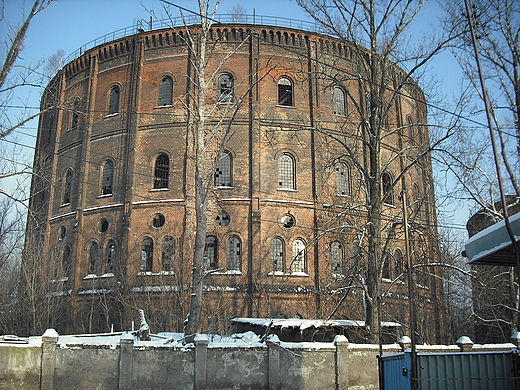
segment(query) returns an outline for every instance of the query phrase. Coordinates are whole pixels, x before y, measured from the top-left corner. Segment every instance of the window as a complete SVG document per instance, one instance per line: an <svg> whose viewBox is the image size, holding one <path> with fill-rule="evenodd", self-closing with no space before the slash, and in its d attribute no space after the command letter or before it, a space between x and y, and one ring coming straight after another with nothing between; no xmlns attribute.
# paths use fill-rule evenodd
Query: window
<svg viewBox="0 0 520 390"><path fill-rule="evenodd" d="M168 188L169 172L169 157L165 154L160 154L157 158L155 163L154 176L154 189Z"/></svg>
<svg viewBox="0 0 520 390"><path fill-rule="evenodd" d="M111 240L107 245L106 254L106 267L105 272L108 273L113 273L114 269L115 260L116 254L116 246L115 242Z"/></svg>
<svg viewBox="0 0 520 390"><path fill-rule="evenodd" d="M141 271L150 272L152 271L153 261L153 243L152 239L147 237L143 240L142 244L141 253Z"/></svg>
<svg viewBox="0 0 520 390"><path fill-rule="evenodd" d="M63 193L63 204L69 204L71 201L71 196L72 176L72 172L69 168L66 173L65 175Z"/></svg>
<svg viewBox="0 0 520 390"><path fill-rule="evenodd" d="M394 270L395 268L396 277L402 274L403 270L403 256L402 252L398 249L394 252L394 261L395 265Z"/></svg>
<svg viewBox="0 0 520 390"><path fill-rule="evenodd" d="M281 78L278 82L278 105L285 106L293 106L293 86L291 81L287 78Z"/></svg>
<svg viewBox="0 0 520 390"><path fill-rule="evenodd" d="M159 87L159 88L158 106L171 106L172 104L173 92L173 79L169 76L165 76L161 81Z"/></svg>
<svg viewBox="0 0 520 390"><path fill-rule="evenodd" d="M412 188L413 194L413 201L412 199L413 205L413 210L415 213L419 213L420 211L422 201L420 195L419 186L415 183L414 183Z"/></svg>
<svg viewBox="0 0 520 390"><path fill-rule="evenodd" d="M392 180L389 174L385 172L382 176L382 187L383 193L384 203L391 205L393 205L393 198L391 186L392 184Z"/></svg>
<svg viewBox="0 0 520 390"><path fill-rule="evenodd" d="M224 151L221 156L217 164L215 172L215 186L220 187L232 187L232 156L230 152Z"/></svg>
<svg viewBox="0 0 520 390"><path fill-rule="evenodd" d="M98 230L100 233L104 233L108 230L109 226L109 222L105 219L102 219L100 222Z"/></svg>
<svg viewBox="0 0 520 390"><path fill-rule="evenodd" d="M351 274L355 272L359 267L362 259L362 255L361 248L358 244L352 244L350 247L350 255L349 260L347 265L344 265L344 270L345 274Z"/></svg>
<svg viewBox="0 0 520 390"><path fill-rule="evenodd" d="M230 215L227 213L223 212L216 217L216 222L217 222L219 226L228 226L230 222Z"/></svg>
<svg viewBox="0 0 520 390"><path fill-rule="evenodd" d="M236 236L233 236L228 239L227 252L227 270L235 270L240 271L241 267L241 242L240 238Z"/></svg>
<svg viewBox="0 0 520 390"><path fill-rule="evenodd" d="M279 187L283 189L295 189L294 166L294 160L292 156L288 154L283 154L279 160Z"/></svg>
<svg viewBox="0 0 520 390"><path fill-rule="evenodd" d="M382 266L381 275L383 279L391 279L390 264L391 257L390 253L386 252L383 255L383 259Z"/></svg>
<svg viewBox="0 0 520 390"><path fill-rule="evenodd" d="M287 215L282 216L280 220L281 223L283 227L288 229L292 228L295 224L295 220L293 216L289 214L285 214Z"/></svg>
<svg viewBox="0 0 520 390"><path fill-rule="evenodd" d="M270 249L271 261L271 272L284 272L284 243L282 239L277 237L272 240Z"/></svg>
<svg viewBox="0 0 520 390"><path fill-rule="evenodd" d="M54 114L50 113L46 118L45 122L44 120L44 125L42 129L43 133L45 134L44 138L45 142L44 140L45 145L49 144L52 138L52 132L54 129L55 124L54 121Z"/></svg>
<svg viewBox="0 0 520 390"><path fill-rule="evenodd" d="M75 129L78 127L79 117L79 113L80 105L79 98L77 98L76 100L75 98L72 116L71 129Z"/></svg>
<svg viewBox="0 0 520 390"><path fill-rule="evenodd" d="M333 241L330 245L330 256L331 268L333 273L341 274L343 272L342 268L343 260L343 249L341 243L338 241Z"/></svg>
<svg viewBox="0 0 520 390"><path fill-rule="evenodd" d="M346 107L345 92L339 87L335 87L333 90L333 102L334 114L336 115L345 116L346 114Z"/></svg>
<svg viewBox="0 0 520 390"><path fill-rule="evenodd" d="M106 161L106 162L103 167L102 184L101 194L104 195L112 195L113 191L113 181L114 169L114 165L112 161Z"/></svg>
<svg viewBox="0 0 520 390"><path fill-rule="evenodd" d="M108 115L116 114L119 112L120 92L120 88L117 86L113 86L110 92L109 98L109 102Z"/></svg>
<svg viewBox="0 0 520 390"><path fill-rule="evenodd" d="M164 226L165 222L165 218L163 214L159 213L158 213L153 217L152 222L152 226L156 228L160 228L160 227Z"/></svg>
<svg viewBox="0 0 520 390"><path fill-rule="evenodd" d="M162 271L173 271L174 258L175 250L175 241L173 237L165 237L163 242L162 251Z"/></svg>
<svg viewBox="0 0 520 390"><path fill-rule="evenodd" d="M98 260L99 245L95 242L91 244L89 252L89 268L88 273L91 274L97 274Z"/></svg>
<svg viewBox="0 0 520 390"><path fill-rule="evenodd" d="M414 141L415 133L414 124L412 119L409 115L407 118L408 128L408 134L410 139L410 143Z"/></svg>
<svg viewBox="0 0 520 390"><path fill-rule="evenodd" d="M64 239L66 235L66 232L67 230L65 226L60 226L58 234L58 238L60 241Z"/></svg>
<svg viewBox="0 0 520 390"><path fill-rule="evenodd" d="M69 276L71 264L71 249L69 245L66 245L63 250L62 259L62 277L66 278Z"/></svg>
<svg viewBox="0 0 520 390"><path fill-rule="evenodd" d="M234 86L233 77L230 73L225 73L220 75L218 79L218 103L230 103L233 101L234 93Z"/></svg>
<svg viewBox="0 0 520 390"><path fill-rule="evenodd" d="M336 163L337 187L337 194L340 196L346 196L350 195L350 173L348 165L342 162Z"/></svg>
<svg viewBox="0 0 520 390"><path fill-rule="evenodd" d="M292 259L291 270L292 273L305 273L305 244L302 239L297 239L293 241L292 251L293 253Z"/></svg>
<svg viewBox="0 0 520 390"><path fill-rule="evenodd" d="M218 265L217 258L217 241L216 237L212 236L207 236L205 245L204 254L205 259L208 269L216 269Z"/></svg>

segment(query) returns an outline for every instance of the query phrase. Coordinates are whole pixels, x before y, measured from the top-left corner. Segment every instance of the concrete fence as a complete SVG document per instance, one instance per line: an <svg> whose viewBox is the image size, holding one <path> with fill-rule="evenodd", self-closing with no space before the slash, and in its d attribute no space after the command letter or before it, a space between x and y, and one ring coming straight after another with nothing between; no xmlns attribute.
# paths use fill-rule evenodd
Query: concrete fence
<svg viewBox="0 0 520 390"><path fill-rule="evenodd" d="M131 333L100 336L61 336L49 329L42 337L32 337L27 344L0 343L0 389L125 389L363 389L378 389L378 366L376 357L379 351L378 345L350 344L344 336L337 336L333 343L295 343L281 342L274 338L263 343L257 338L246 336L238 339L216 340L204 335L197 336L193 344L185 345L168 337L154 338L150 342L136 340ZM457 346L439 346L426 348L432 351L461 352ZM382 346L385 354L401 352L401 347L396 344ZM492 346L493 350L507 350L516 347L512 344L498 344Z"/></svg>

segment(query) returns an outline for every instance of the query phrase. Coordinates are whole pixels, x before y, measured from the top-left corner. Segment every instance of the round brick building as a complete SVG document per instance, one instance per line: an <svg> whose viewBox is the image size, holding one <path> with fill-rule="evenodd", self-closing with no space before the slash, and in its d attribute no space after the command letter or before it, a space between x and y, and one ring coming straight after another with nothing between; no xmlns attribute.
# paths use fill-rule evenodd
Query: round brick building
<svg viewBox="0 0 520 390"><path fill-rule="evenodd" d="M223 332L233 317L308 318L364 320L365 233L366 196L356 164L365 164L364 131L358 113L364 94L352 47L328 36L304 30L260 25L213 25L208 41L207 74L213 74L207 98L208 122L227 126L230 135L221 148L210 190L205 258L208 271L204 288L203 329ZM137 318L137 309L144 309L152 331L182 330L189 302L194 232L186 217L193 213L193 151L189 139L191 97L194 57L187 45L186 26L139 32L89 49L61 69L43 94L35 164L38 174L33 181L27 253L41 254L44 291L52 309L45 313L47 324L63 332L97 332L130 327L130 321ZM403 188L409 196L410 219L417 227L411 241L413 262L436 262L438 257L431 164L427 155L402 175L403 159L417 158L429 145L423 92L411 82L390 110L381 155L385 167L381 184L387 195L383 212L386 259L381 264L382 290L386 294L382 310L384 321L406 322L407 298L402 275L405 252L402 231L394 227L403 215L398 195ZM424 317L418 322L439 319L443 284L426 272L416 276ZM434 340L436 330L424 330L425 339ZM407 185L390 186L399 177ZM188 31L195 35L200 27L192 25Z"/></svg>

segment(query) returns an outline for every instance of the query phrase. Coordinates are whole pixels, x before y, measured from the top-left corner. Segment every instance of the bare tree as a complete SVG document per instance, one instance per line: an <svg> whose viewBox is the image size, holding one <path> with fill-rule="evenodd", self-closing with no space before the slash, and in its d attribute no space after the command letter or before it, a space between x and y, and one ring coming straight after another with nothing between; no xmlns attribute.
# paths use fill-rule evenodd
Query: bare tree
<svg viewBox="0 0 520 390"><path fill-rule="evenodd" d="M193 245L193 255L189 309L185 325L186 340L191 340L200 327L200 317L203 306L203 288L205 278L215 271L205 258L206 234L208 227L207 215L212 202L211 196L216 168L226 145L233 134L233 126L234 119L248 97L251 85L239 92L240 84L221 88L216 97L212 93L212 87L216 82L226 61L246 44L250 38L250 34L246 34L232 47L226 48L226 52L217 57L212 55L212 45L218 44L219 40L210 40L210 32L220 1L217 0L213 6L210 0L198 0L198 16L201 26L197 29L188 28L186 21L186 41L190 55L192 73L188 75L190 83L186 101L186 108L190 119L188 127L188 149L193 158L188 160L187 175L195 181L188 187L187 196L188 211L186 217L186 235L189 239L185 245Z"/></svg>
<svg viewBox="0 0 520 390"><path fill-rule="evenodd" d="M339 0L298 0L298 4L330 34L337 37L350 47L357 66L356 71L351 74L343 74L330 68L326 76L333 84L357 83L360 91L359 97L347 91L349 103L354 107L355 115L350 116L349 121L358 123L356 135L362 139L364 151L354 149L340 136L333 137L343 148L342 157L348 159L357 172L364 200L365 213L356 213L352 227L363 235L362 248L367 260L366 278L362 282L366 298L366 319L371 332L371 341L375 342L379 339L376 331L380 322L380 306L383 293L380 282L391 259L387 256L388 237L392 220L384 215L389 212L385 204L393 203L392 193L409 192L412 183L406 183L407 174L418 165L427 164L429 152L435 145L428 145L426 140L415 145L401 144L390 154L387 149L397 135L414 126L402 118L396 118L393 109L403 95L424 103L424 97L413 86L417 78L421 76L428 61L445 47L451 38L436 39L433 34L411 43L410 28L425 2L398 0L382 3L370 0L345 1ZM389 181L384 172L395 166L398 160L401 164L395 176ZM425 111L421 117L417 127L427 125ZM431 242L430 250L435 250L435 238L430 236ZM431 188L425 192L433 200L433 192Z"/></svg>
<svg viewBox="0 0 520 390"><path fill-rule="evenodd" d="M236 4L231 8L230 13L233 17L233 21L237 23L246 22L247 10L242 4Z"/></svg>
<svg viewBox="0 0 520 390"><path fill-rule="evenodd" d="M502 180L509 216L520 209L520 187L518 175L520 160L520 5L516 1L476 0L471 2L471 13L478 37L478 48L491 106L491 116L497 140L499 163L502 173ZM446 2L447 17L444 21L445 29L458 31L458 37L453 52L458 61L465 76L463 116L477 119L460 125L457 135L459 142L454 142L442 157L451 174L456 178L455 196L473 201L475 216L467 223L470 236L505 217L501 202L498 178L487 128L480 123L484 122L482 92L478 76L473 48L469 31L468 16L463 3ZM477 332L482 341L496 341L508 336L509 330L517 321L517 288L512 268L502 267L476 266L474 270L477 279L473 279L473 304Z"/></svg>

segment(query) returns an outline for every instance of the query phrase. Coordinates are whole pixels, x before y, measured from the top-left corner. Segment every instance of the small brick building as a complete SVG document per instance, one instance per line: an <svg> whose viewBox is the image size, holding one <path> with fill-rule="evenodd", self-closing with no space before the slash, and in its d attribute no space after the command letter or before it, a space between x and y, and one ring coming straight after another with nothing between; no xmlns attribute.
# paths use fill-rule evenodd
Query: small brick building
<svg viewBox="0 0 520 390"><path fill-rule="evenodd" d="M353 161L364 163L363 127L351 100L363 97L352 47L333 38L309 31L261 25L215 25L210 33L207 73L216 72L210 98L212 121L227 120L233 132L220 157L208 205L207 268L203 329L222 331L233 317L318 318L364 320L363 290L355 287L364 271L364 205L363 178L358 174ZM42 277L57 309L48 313L48 326L54 326L60 333L128 328L138 308L144 309L152 330L181 330L189 302L194 231L186 222L186 215L194 211L189 200L193 192L192 152L188 144L189 110L193 54L187 49L185 26L136 33L89 49L63 67L49 85L43 97L39 130L34 168L41 173L33 180L31 207L35 217L29 221L28 248L42 256ZM397 100L390 116L381 156L386 165L382 187L399 176L404 159L419 155L429 145L424 95L413 82ZM410 219L419 233L411 238L414 262L436 262L438 255L431 163L427 155L404 174L410 206ZM381 234L389 237L382 275L386 299L382 310L384 320L406 322L407 304L405 277L391 284L403 271L404 246L402 232L388 234L391 224L402 215L397 189L386 204L383 218L388 226ZM442 282L425 272L417 280L424 314L419 321L425 340L437 341L442 327ZM232 120L224 115L229 106L243 102ZM197 34L198 25L188 29Z"/></svg>

